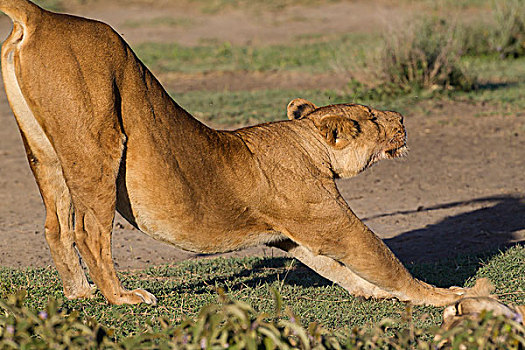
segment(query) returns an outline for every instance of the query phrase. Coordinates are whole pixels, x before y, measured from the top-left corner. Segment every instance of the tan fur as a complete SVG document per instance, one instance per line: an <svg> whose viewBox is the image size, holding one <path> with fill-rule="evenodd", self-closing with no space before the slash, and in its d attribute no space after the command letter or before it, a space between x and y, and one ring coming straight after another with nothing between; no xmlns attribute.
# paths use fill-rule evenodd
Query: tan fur
<svg viewBox="0 0 525 350"><path fill-rule="evenodd" d="M383 298L392 297L419 304L445 305L453 302L467 291L460 288L448 289L436 288L413 278L382 241L357 218L337 190L334 178L353 176L379 160L401 156L406 152L404 128L400 114L352 104L319 107L303 99L292 100L288 108L289 120L230 131L219 131L208 128L176 104L118 34L104 23L45 11L25 0L0 0L0 9L12 18L15 28L2 47L2 69L7 95L21 131L31 168L41 191L46 209L46 237L68 298L89 297L93 291L80 267L75 247L83 258L94 282L110 303L155 303L155 297L142 289L127 291L118 282L111 255L111 234L115 210L146 234L188 250L207 253L223 252L262 243L272 244L288 251L313 269L356 294Z"/></svg>
<svg viewBox="0 0 525 350"><path fill-rule="evenodd" d="M498 300L496 296L490 296L486 293L493 290L492 285L485 279L480 279L481 283L477 283L479 289L477 292L471 290L466 297L460 299L452 305L446 307L443 312L443 321L441 327L445 332L457 327L462 324L467 320L479 320L483 313L488 312L495 316L502 316L510 320L520 323L525 326L525 305L515 306L517 305L507 305ZM443 348L449 339L443 339L442 334L438 334L434 337L434 341L438 343L437 348Z"/></svg>
<svg viewBox="0 0 525 350"><path fill-rule="evenodd" d="M455 327L466 319L478 319L483 311L491 312L494 316L502 316L525 325L525 306L506 305L494 297L484 296L479 296L475 297L466 297L460 299L452 305L446 307L443 313L442 329L448 330Z"/></svg>

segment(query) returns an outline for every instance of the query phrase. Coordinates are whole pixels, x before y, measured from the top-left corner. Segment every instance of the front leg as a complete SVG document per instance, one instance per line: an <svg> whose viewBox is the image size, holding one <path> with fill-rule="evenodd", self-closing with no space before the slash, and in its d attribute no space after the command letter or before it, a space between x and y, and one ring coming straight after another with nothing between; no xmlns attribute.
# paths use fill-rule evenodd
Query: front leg
<svg viewBox="0 0 525 350"><path fill-rule="evenodd" d="M394 298L394 295L384 290L362 278L357 275L343 264L333 259L323 255L315 255L308 249L288 239L283 241L275 242L268 245L284 250L323 277L339 285L345 289L351 294L357 297L384 299L389 298Z"/></svg>
<svg viewBox="0 0 525 350"><path fill-rule="evenodd" d="M301 206L295 202L295 207L290 205L287 216L279 218L279 230L299 246L290 248L291 252L321 274L346 288L352 293L381 297L394 297L401 301L409 301L415 304L441 306L451 304L468 293L468 289L460 288L438 288L414 278L379 237L361 222L342 199L330 198Z"/></svg>

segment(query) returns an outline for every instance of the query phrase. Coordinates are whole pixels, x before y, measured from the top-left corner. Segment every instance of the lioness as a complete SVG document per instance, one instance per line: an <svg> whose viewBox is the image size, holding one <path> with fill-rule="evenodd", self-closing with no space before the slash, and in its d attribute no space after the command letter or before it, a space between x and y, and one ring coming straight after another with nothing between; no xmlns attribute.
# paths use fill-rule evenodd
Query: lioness
<svg viewBox="0 0 525 350"><path fill-rule="evenodd" d="M120 36L108 25L88 19L49 12L26 0L0 0L0 9L14 21L13 31L2 46L2 70L6 93L20 129L30 165L41 192L46 209L45 235L63 283L65 295L70 299L89 297L93 291L79 262L75 247L83 258L95 283L110 304L156 303L156 297L141 288L129 292L120 285L112 260L111 235L115 209L136 227L150 236L188 250L207 253L223 252L263 243L283 248L325 277L340 284L353 294L381 298L393 297L419 304L442 305L452 303L467 291L460 288L446 289L436 288L413 278L381 240L356 217L336 188L334 178L353 176L381 159L398 157L406 152L403 118L400 114L352 104L333 105L318 108L312 103L298 98L288 105L288 120L229 131L214 130L204 125L176 104Z"/></svg>

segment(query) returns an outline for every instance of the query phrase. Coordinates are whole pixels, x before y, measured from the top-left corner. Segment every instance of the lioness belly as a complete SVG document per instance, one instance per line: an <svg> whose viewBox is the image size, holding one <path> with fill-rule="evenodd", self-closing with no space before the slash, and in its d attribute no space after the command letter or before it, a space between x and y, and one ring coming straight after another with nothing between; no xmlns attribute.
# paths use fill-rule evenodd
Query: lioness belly
<svg viewBox="0 0 525 350"><path fill-rule="evenodd" d="M283 235L276 231L268 230L263 231L256 227L233 230L229 229L223 229L219 226L213 227L207 224L200 224L192 219L187 217L174 216L168 219L162 209L152 209L152 206L145 203L135 203L131 199L131 204L134 214L133 220L134 220L137 228L151 237L173 245L184 250L201 253L216 253L232 251L283 239Z"/></svg>
<svg viewBox="0 0 525 350"><path fill-rule="evenodd" d="M118 196L117 209L124 217L139 229L153 238L169 243L185 250L203 253L215 253L235 250L283 239L283 234L273 230L261 220L257 220L248 207L238 208L228 203L228 198L224 198L224 205L217 205L218 199L207 189L200 185L199 191L185 181L192 179L179 178L173 169L148 169L143 161L141 167L134 167L133 159L127 158L125 171L121 171L118 182Z"/></svg>

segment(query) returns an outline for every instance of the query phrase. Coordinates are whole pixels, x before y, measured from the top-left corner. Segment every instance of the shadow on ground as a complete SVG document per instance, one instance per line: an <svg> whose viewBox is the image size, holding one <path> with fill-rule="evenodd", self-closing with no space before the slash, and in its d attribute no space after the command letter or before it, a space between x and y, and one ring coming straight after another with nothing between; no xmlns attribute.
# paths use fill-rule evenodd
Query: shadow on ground
<svg viewBox="0 0 525 350"><path fill-rule="evenodd" d="M493 82L489 81L477 85L475 89L482 91L495 91L499 89L503 89L508 88L515 87L520 84L517 82Z"/></svg>
<svg viewBox="0 0 525 350"><path fill-rule="evenodd" d="M490 196L467 201L448 203L425 208L417 208L420 212L476 205L478 209L448 217L434 224L418 229L406 232L391 238L384 241L404 263L414 262L418 263L433 262L462 256L473 255L507 248L525 239L525 198L513 196ZM383 216L414 213L407 211L381 215Z"/></svg>

